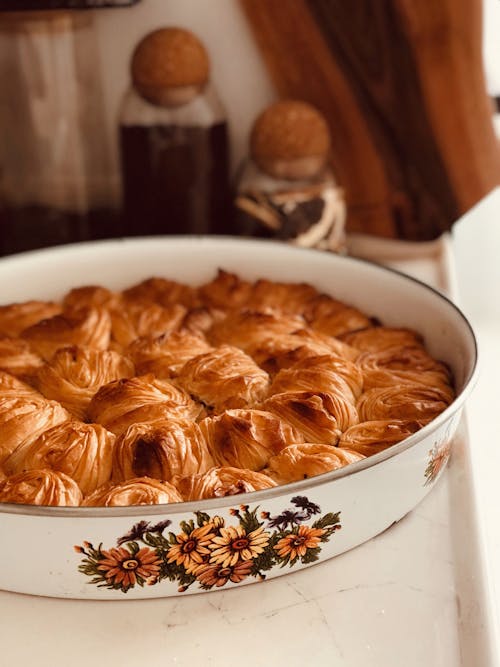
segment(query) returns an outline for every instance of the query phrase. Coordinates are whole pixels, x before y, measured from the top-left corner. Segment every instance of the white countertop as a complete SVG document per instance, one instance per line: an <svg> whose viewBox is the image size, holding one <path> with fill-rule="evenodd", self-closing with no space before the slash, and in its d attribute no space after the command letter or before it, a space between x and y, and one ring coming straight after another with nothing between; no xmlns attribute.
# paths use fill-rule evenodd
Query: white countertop
<svg viewBox="0 0 500 667"><path fill-rule="evenodd" d="M437 485L410 514L382 534L351 551L305 570L262 583L229 590L172 598L117 602L62 600L0 592L1 667L32 665L43 667L77 667L91 665L129 666L143 664L153 667L204 665L250 667L317 665L345 665L349 667L497 667L498 663L496 627L496 601L500 599L500 536L498 478L500 455L495 415L500 353L496 343L500 333L500 320L474 312L474 319L482 349L483 370L455 443L451 462ZM388 258L391 263L436 284L443 278L430 255L422 260ZM456 253L460 285L468 279L468 259L471 240L467 236ZM490 304L499 281L490 281L491 294L480 294ZM465 301L470 298L470 290L464 290Z"/></svg>

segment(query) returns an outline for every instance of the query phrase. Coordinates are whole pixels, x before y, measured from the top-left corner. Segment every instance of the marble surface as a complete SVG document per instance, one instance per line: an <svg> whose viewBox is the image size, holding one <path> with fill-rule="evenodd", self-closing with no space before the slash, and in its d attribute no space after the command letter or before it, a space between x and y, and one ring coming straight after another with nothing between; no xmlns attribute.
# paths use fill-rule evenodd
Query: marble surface
<svg viewBox="0 0 500 667"><path fill-rule="evenodd" d="M3 665L37 665L41 667L78 667L89 664L166 666L179 665L253 666L345 665L351 667L422 667L494 667L498 664L496 650L494 591L488 562L491 557L474 480L479 466L472 460L466 413L454 446L451 462L434 489L412 512L379 536L341 556L285 577L232 590L156 600L103 602L50 599L0 592L0 635ZM384 262L417 276L445 291L455 288L448 238L415 255L410 247L390 244L376 250ZM364 239L356 239L358 254L369 254L370 248Z"/></svg>

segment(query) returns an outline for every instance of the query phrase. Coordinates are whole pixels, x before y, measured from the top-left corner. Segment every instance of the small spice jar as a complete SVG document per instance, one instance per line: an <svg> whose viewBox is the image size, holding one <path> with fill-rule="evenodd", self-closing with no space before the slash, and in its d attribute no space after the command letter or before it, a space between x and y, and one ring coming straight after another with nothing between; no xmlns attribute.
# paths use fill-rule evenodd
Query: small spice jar
<svg viewBox="0 0 500 667"><path fill-rule="evenodd" d="M258 116L251 130L249 145L249 156L244 162L237 178L235 209L236 225L240 234L244 235L278 239L306 247L315 247L340 252L345 248L345 207L342 190L338 187L329 163L331 144L327 122L320 112L310 104L297 100L282 100L268 107Z"/></svg>
<svg viewBox="0 0 500 667"><path fill-rule="evenodd" d="M210 64L207 50L198 37L188 30L174 27L157 29L144 37L134 50L131 61L132 84L123 101L120 120L120 137L124 232L129 235L172 234L202 234L225 233L229 227L230 200L229 179L229 150L228 127L225 111L210 80Z"/></svg>

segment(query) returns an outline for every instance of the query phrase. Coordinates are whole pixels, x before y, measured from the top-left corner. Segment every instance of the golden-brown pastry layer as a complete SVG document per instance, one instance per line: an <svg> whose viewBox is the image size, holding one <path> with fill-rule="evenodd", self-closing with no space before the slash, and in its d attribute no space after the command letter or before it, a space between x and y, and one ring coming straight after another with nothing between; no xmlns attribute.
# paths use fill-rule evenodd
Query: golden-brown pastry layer
<svg viewBox="0 0 500 667"><path fill-rule="evenodd" d="M41 469L64 473L76 481L83 493L90 493L110 479L112 467L112 458L115 436L99 424L89 424L71 420L44 431L35 441L26 441L19 445L4 462L4 470L10 475L31 470Z"/></svg>
<svg viewBox="0 0 500 667"><path fill-rule="evenodd" d="M110 483L106 484L84 498L82 504L83 506L104 507L114 507L134 505L146 505L182 502L183 498L179 494L175 487L169 483L146 477L130 479L121 483Z"/></svg>
<svg viewBox="0 0 500 667"><path fill-rule="evenodd" d="M291 426L272 413L254 409L236 409L226 411L220 415L203 419L200 426L216 464L222 467L227 466L259 471L266 465L270 457L281 451L287 444L303 441L303 436Z"/></svg>
<svg viewBox="0 0 500 667"><path fill-rule="evenodd" d="M229 496L275 487L277 483L265 474L249 470L227 466L222 467L215 467L202 474L178 478L173 481L185 501L199 500Z"/></svg>
<svg viewBox="0 0 500 667"><path fill-rule="evenodd" d="M113 480L122 481L136 477L147 477L169 481L176 475L184 476L202 473L215 465L201 429L198 424L191 421L177 421L164 419L148 423L136 423L131 425L117 440L113 455Z"/></svg>
<svg viewBox="0 0 500 667"><path fill-rule="evenodd" d="M216 412L220 412L226 409L255 405L266 396L269 386L269 375L255 363L252 358L236 347L231 345L221 345L197 356L187 361L178 373L177 383L198 400Z"/></svg>
<svg viewBox="0 0 500 667"><path fill-rule="evenodd" d="M188 393L167 381L158 379L151 375L116 380L102 386L93 397L88 407L87 413L91 421L102 424L109 430L118 435L122 433L131 425L136 423L151 422L160 419L196 419L202 411L202 406L191 399Z"/></svg>
<svg viewBox="0 0 500 667"><path fill-rule="evenodd" d="M342 448L324 444L312 443L303 443L286 446L278 455L271 458L263 472L280 484L284 484L308 478L343 467L364 458L362 454Z"/></svg>
<svg viewBox="0 0 500 667"><path fill-rule="evenodd" d="M60 349L56 352L50 362L46 362L37 372L35 384L43 395L54 400L58 400L72 415L81 420L87 420L87 409L92 398L102 386L116 380L133 377L135 373L134 365L131 360L112 350L100 350L87 347L70 346Z"/></svg>
<svg viewBox="0 0 500 667"><path fill-rule="evenodd" d="M252 282L221 268L213 278L197 286L181 284L172 277L151 277L120 291L97 285L73 286L58 303L37 301L0 306L0 477L4 502L106 506L178 502L237 494L271 487L330 471L386 449L412 435L443 411L454 399L453 379L447 366L430 355L419 333L403 327L386 327L372 315L303 283L285 283L263 278Z"/></svg>
<svg viewBox="0 0 500 667"><path fill-rule="evenodd" d="M63 473L44 469L45 470L31 470L13 475L0 482L0 503L15 503L35 505L58 506L77 506L81 504L82 498L82 493L76 482L71 478Z"/></svg>

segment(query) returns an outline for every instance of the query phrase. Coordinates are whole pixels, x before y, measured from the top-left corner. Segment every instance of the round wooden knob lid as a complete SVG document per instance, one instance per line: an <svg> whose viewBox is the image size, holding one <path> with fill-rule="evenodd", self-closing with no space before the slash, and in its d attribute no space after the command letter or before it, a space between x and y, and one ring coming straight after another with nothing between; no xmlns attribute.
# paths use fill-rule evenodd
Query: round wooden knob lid
<svg viewBox="0 0 500 667"><path fill-rule="evenodd" d="M272 176L280 178L301 179L314 176L323 168L327 160L330 148L330 134L327 122L321 113L313 106L305 102L297 100L282 100L268 107L257 118L252 129L250 139L250 154L261 170Z"/></svg>
<svg viewBox="0 0 500 667"><path fill-rule="evenodd" d="M175 27L169 27L156 30L146 35L136 46L131 59L131 73L133 85L140 95L154 104L173 106L185 103L198 94L208 80L210 72L210 63L207 50L198 37L188 30Z"/></svg>

